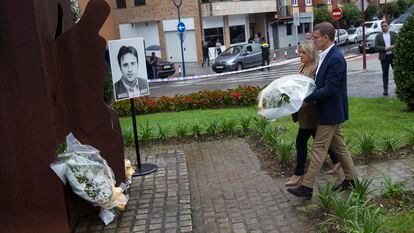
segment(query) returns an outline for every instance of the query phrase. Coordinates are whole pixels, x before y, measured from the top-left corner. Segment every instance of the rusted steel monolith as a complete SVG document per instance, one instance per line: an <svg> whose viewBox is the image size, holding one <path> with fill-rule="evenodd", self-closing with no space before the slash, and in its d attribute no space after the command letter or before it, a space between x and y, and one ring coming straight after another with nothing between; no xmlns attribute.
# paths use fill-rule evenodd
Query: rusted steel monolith
<svg viewBox="0 0 414 233"><path fill-rule="evenodd" d="M107 71L104 61L105 40L97 35L111 8L103 0L91 0L88 5L82 18L77 24L73 24L69 2L64 0L30 1L1 0L0 9L4 9L0 15L0 174L0 185L3 192L0 196L0 232L20 232L70 232L80 217L93 213L97 213L98 209L74 195L70 189L65 186L48 166L56 158L56 148L65 141L66 136L70 131L82 144L88 144L98 149L114 171L118 183L125 180L122 136L117 115L104 104L103 97L104 77Z"/></svg>

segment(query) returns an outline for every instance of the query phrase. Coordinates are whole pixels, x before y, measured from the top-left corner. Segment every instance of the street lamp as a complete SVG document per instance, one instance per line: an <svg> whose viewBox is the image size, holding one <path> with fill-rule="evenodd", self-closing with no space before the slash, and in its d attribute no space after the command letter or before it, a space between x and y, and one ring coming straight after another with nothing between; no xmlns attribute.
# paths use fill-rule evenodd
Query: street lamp
<svg viewBox="0 0 414 233"><path fill-rule="evenodd" d="M186 75L185 63L184 59L183 44L183 33L181 32L179 32L180 41L181 49L182 62L183 72L183 77L187 76ZM178 15L178 20L179 24L181 22L180 11L180 7L182 3L182 0L172 0L174 4L177 9Z"/></svg>

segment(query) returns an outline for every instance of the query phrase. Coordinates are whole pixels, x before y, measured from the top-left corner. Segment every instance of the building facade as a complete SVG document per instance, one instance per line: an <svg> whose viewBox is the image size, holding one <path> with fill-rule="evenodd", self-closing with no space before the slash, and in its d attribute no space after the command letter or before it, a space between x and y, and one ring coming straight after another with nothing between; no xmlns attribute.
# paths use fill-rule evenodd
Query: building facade
<svg viewBox="0 0 414 233"><path fill-rule="evenodd" d="M183 45L185 62L202 62L202 42L206 42L213 52L218 42L226 47L239 43L243 43L255 38L265 39L270 45L271 49L275 49L294 46L305 38L305 33L311 31L313 27L313 8L321 4L336 6L338 0L182 0L180 11L181 20L186 26ZM155 51L157 56L172 62L181 62L181 52L179 35L177 30L178 18L178 12L172 0L105 0L111 6L111 13L100 34L107 40L140 37L144 38L146 47L157 45L161 46L161 51ZM89 0L78 0L82 12ZM217 55L211 54L213 58Z"/></svg>

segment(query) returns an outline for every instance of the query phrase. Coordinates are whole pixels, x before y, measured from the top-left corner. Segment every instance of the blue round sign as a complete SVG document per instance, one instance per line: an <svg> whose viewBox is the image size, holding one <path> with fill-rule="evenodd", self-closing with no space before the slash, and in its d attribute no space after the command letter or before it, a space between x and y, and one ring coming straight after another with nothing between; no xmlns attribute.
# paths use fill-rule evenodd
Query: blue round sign
<svg viewBox="0 0 414 233"><path fill-rule="evenodd" d="M177 30L181 33L183 33L185 31L186 27L184 23L183 22L179 22L177 26Z"/></svg>

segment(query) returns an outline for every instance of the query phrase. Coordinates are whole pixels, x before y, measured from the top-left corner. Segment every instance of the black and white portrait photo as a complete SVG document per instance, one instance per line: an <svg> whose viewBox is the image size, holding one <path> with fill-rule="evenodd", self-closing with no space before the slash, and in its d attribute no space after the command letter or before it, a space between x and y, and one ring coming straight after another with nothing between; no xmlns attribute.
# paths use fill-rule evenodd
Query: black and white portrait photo
<svg viewBox="0 0 414 233"><path fill-rule="evenodd" d="M114 96L116 101L149 95L149 86L148 84L145 57L144 43L143 38L134 38L132 39L125 39L108 41L109 54L111 66L113 87L114 87Z"/></svg>

